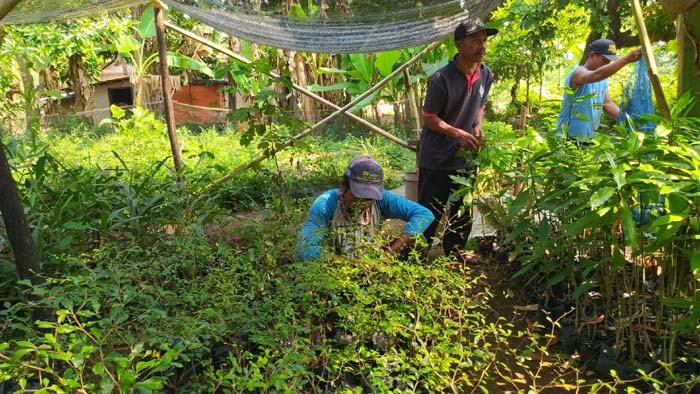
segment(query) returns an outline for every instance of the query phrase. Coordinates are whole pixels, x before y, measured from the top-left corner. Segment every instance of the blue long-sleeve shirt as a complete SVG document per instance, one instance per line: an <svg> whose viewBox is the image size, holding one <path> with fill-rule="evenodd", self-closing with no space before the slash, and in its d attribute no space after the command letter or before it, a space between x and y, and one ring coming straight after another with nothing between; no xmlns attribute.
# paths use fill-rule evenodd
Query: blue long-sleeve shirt
<svg viewBox="0 0 700 394"><path fill-rule="evenodd" d="M310 208L308 218L300 230L296 247L296 255L302 260L307 260L319 257L322 253L322 244L328 235L339 200L339 189L334 189L325 192L315 199ZM434 216L428 209L417 203L384 190L382 200L375 201L383 219L400 219L407 222L402 231L414 237L421 235L434 220Z"/></svg>

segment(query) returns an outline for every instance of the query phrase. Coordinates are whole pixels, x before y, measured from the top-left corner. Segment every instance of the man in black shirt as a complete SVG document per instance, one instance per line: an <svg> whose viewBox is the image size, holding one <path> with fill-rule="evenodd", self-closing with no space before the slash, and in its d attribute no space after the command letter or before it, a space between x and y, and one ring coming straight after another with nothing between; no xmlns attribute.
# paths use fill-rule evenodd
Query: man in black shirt
<svg viewBox="0 0 700 394"><path fill-rule="evenodd" d="M458 186L450 177L454 175L468 176L475 174L476 168L468 157L472 157L485 141L482 126L485 105L493 80L493 74L487 66L481 63L486 53L487 37L497 33L497 29L487 28L478 18L461 22L455 30L454 39L458 53L453 60L430 77L423 110L424 124L420 140L419 159L419 180L418 201L433 212L436 219L424 233L429 245L436 231L437 225L450 195ZM455 255L467 261L471 258L463 253L472 226L471 209L460 200L450 204L449 215L443 239L443 248L446 255Z"/></svg>

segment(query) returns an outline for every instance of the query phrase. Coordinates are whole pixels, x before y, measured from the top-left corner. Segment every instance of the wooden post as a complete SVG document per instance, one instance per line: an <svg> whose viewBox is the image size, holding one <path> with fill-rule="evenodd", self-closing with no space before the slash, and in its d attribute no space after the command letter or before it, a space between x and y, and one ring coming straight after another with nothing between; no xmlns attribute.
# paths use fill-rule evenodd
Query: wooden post
<svg viewBox="0 0 700 394"><path fill-rule="evenodd" d="M638 28L641 42L643 49L643 55L647 64L649 77L651 82L658 106L662 116L666 119L670 119L670 111L662 89L654 56L654 54L647 31L639 0L632 0L632 6L634 11L634 15Z"/></svg>
<svg viewBox="0 0 700 394"><path fill-rule="evenodd" d="M172 89L167 60L167 48L165 38L165 32L163 10L160 6L154 6L154 10L156 30L156 36L158 49L163 100L166 121L173 159L176 171L180 173L183 167L180 148L177 137L173 105L171 93Z"/></svg>

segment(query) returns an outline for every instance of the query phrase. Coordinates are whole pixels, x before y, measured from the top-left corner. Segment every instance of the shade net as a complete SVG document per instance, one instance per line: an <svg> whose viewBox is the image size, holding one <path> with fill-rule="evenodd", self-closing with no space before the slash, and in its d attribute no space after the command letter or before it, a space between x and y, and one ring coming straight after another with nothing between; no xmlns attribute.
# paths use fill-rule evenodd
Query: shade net
<svg viewBox="0 0 700 394"><path fill-rule="evenodd" d="M22 0L17 5L0 23L1 24L20 24L33 23L60 22L84 17L97 16L104 13L120 10L148 2L145 0Z"/></svg>
<svg viewBox="0 0 700 394"><path fill-rule="evenodd" d="M467 18L484 18L500 4L500 0L305 0L291 5L285 0L163 0L169 7L214 28L247 41L279 48L309 52L342 54L376 52L417 46L442 39L451 34L458 23ZM0 23L13 24L58 21L94 15L144 3L145 1L125 0L100 1L96 0L24 0Z"/></svg>
<svg viewBox="0 0 700 394"><path fill-rule="evenodd" d="M643 119L643 115L654 114L654 107L652 99L652 89L650 81L648 77L647 67L643 56L639 61L635 63L633 71L630 76L624 87L621 102L620 100L618 123L625 126L630 130L634 130L648 132L653 132L656 125L649 121Z"/></svg>

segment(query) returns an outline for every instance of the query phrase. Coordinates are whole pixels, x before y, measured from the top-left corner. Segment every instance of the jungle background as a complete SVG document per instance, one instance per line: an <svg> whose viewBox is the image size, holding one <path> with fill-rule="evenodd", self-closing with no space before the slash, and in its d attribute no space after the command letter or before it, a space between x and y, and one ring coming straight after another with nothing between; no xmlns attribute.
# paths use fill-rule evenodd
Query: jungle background
<svg viewBox="0 0 700 394"><path fill-rule="evenodd" d="M228 104L226 121L210 125L180 124L177 129L184 167L176 172L152 75L157 74L152 8L144 7L58 24L1 26L0 39L2 153L10 163L37 256L38 267L21 267L13 253L7 224L0 228L0 392L289 393L426 392L556 393L560 392L697 393L700 382L700 247L700 160L697 92L679 85L678 24L660 2L645 2L642 7L671 116L643 116L657 127L650 133L609 123L591 148L581 150L553 136L566 73L581 60L586 43L603 36L614 39L623 53L640 43L630 4L616 1L554 1L506 0L488 21L501 32L489 40L486 62L495 74L484 128L488 143L478 156L480 171L475 179L459 179L464 187L457 196L479 206L496 235L475 238L469 246L484 258L475 266L464 266L438 255L426 263L417 249L402 261L383 255L380 242L355 261L335 257L303 264L293 259L296 235L315 195L338 184L349 158L370 153L385 166L388 189L402 184L404 174L416 171L415 153L342 117L284 150L287 140L331 112L288 88L295 82L340 105L350 102L422 49L414 48L378 53L339 55L292 52L256 45L222 34L172 10L168 19L254 61L245 66L168 30L170 73L180 83L196 80L224 81ZM408 142L416 138L427 77L455 55L449 38L352 110ZM97 123L88 115L94 109L93 86L103 68L117 59L133 66L134 106L111 106L109 119ZM631 65L611 78L611 95L618 103L635 69ZM287 12L311 12L298 1L280 2ZM59 105L68 93L74 99L69 110ZM270 157L253 165L246 164L267 151Z"/></svg>

